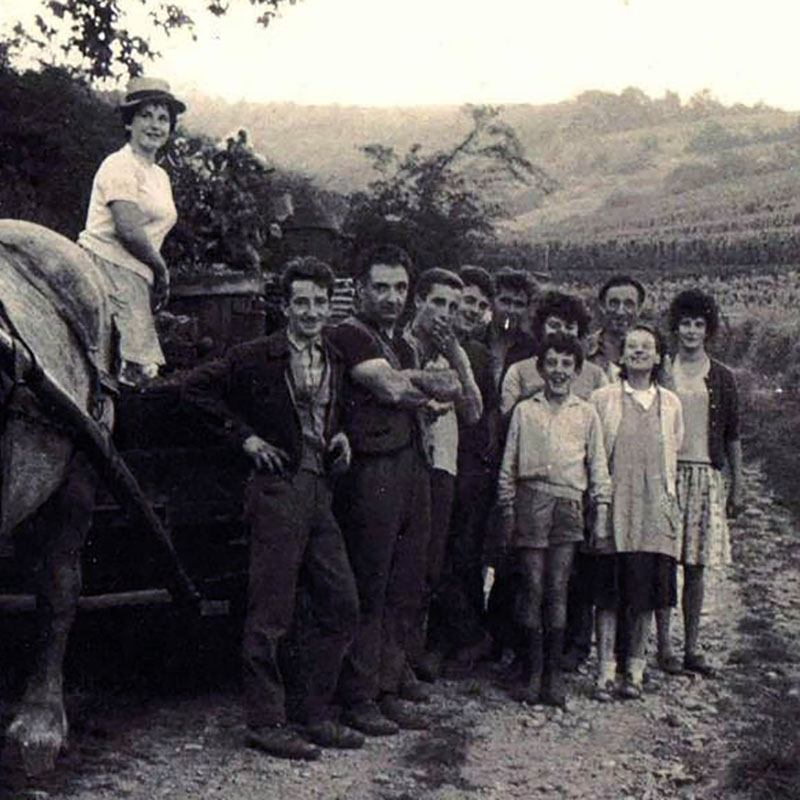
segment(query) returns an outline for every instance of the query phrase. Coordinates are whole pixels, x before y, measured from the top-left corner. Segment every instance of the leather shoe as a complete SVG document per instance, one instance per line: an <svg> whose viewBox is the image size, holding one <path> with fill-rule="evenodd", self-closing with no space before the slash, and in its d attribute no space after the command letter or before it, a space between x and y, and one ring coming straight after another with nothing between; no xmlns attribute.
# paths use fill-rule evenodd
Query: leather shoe
<svg viewBox="0 0 800 800"><path fill-rule="evenodd" d="M308 725L305 730L307 737L316 745L327 748L346 749L358 749L363 746L365 739L361 733L337 722L330 720L326 720Z"/></svg>
<svg viewBox="0 0 800 800"><path fill-rule="evenodd" d="M399 689L399 696L404 700L415 703L427 703L430 699L430 690L420 682L411 667L407 666L404 671Z"/></svg>
<svg viewBox="0 0 800 800"><path fill-rule="evenodd" d="M292 729L281 726L267 726L254 729L248 729L246 737L246 744L276 757L299 760L317 760L320 756L319 749L306 741Z"/></svg>
<svg viewBox="0 0 800 800"><path fill-rule="evenodd" d="M395 694L384 694L380 702L380 709L384 716L393 721L402 729L411 730L424 730L428 728L430 723L429 719L425 716L403 705L403 703Z"/></svg>
<svg viewBox="0 0 800 800"><path fill-rule="evenodd" d="M577 672L580 665L584 663L589 655L575 648L571 648L563 654L561 661L561 669L566 672L571 673Z"/></svg>
<svg viewBox="0 0 800 800"><path fill-rule="evenodd" d="M431 651L424 654L420 659L416 667L416 674L419 679L429 683L433 683L440 677L442 664L442 655L435 651Z"/></svg>
<svg viewBox="0 0 800 800"><path fill-rule="evenodd" d="M706 660L702 654L692 654L684 657L683 668L686 672L697 674L707 678L715 677L716 673L716 669L710 664Z"/></svg>
<svg viewBox="0 0 800 800"><path fill-rule="evenodd" d="M365 702L343 710L342 721L348 726L369 736L386 736L398 734L399 726L393 721L382 714L375 702Z"/></svg>
<svg viewBox="0 0 800 800"><path fill-rule="evenodd" d="M658 656L657 663L660 670L665 673L671 675L679 675L683 674L684 670L678 657L673 654L668 654L670 655Z"/></svg>

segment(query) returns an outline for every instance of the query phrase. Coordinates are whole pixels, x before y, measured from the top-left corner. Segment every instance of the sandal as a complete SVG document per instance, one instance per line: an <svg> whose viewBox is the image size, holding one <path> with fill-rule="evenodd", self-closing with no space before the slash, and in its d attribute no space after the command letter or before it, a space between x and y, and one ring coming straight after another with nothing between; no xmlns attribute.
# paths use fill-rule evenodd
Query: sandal
<svg viewBox="0 0 800 800"><path fill-rule="evenodd" d="M595 701L605 703L612 702L615 695L615 686L614 682L609 680L602 683L597 683L592 692L592 697Z"/></svg>
<svg viewBox="0 0 800 800"><path fill-rule="evenodd" d="M619 695L622 699L637 700L642 698L643 689L641 684L633 681L630 677L626 677L619 691Z"/></svg>

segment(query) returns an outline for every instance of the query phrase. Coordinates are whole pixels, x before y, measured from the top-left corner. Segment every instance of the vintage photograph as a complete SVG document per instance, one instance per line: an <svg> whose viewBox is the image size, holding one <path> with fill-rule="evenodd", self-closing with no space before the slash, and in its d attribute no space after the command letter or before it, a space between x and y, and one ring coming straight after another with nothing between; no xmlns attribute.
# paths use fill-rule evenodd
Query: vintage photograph
<svg viewBox="0 0 800 800"><path fill-rule="evenodd" d="M800 314L800 58L795 41L800 9L788 0L736 5L718 0L496 0L175 0L1 0L0 37L0 800L792 800L800 797Z"/></svg>

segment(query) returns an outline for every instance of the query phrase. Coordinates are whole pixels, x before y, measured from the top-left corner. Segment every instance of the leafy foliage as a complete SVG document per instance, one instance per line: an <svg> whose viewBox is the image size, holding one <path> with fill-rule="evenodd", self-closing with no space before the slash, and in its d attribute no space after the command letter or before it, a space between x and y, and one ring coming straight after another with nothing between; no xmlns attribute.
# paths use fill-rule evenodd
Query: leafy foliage
<svg viewBox="0 0 800 800"><path fill-rule="evenodd" d="M269 233L268 211L272 169L250 145L246 131L241 129L218 143L205 137L180 134L172 140L164 165L170 174L179 214L178 225L164 244L164 256L175 273L188 275L206 272L210 264L223 263L229 267L257 273L265 254Z"/></svg>
<svg viewBox="0 0 800 800"><path fill-rule="evenodd" d="M133 76L141 73L143 63L158 56L151 44L152 30L159 30L168 35L183 28L194 37L194 21L182 5L158 0L139 0L139 4L146 12L146 18L150 29L137 31L128 27L135 22L127 12L123 0L40 0L41 11L35 15L33 30L17 23L13 37L3 44L17 50L27 46L44 53L61 52L60 61L74 72L86 76L91 80L118 77L121 73ZM259 13L255 21L264 27L275 17L281 4L292 3L296 0L249 0ZM229 0L207 0L206 10L216 16L224 16L229 6Z"/></svg>
<svg viewBox="0 0 800 800"><path fill-rule="evenodd" d="M426 154L420 144L415 144L401 157L389 146L374 144L361 148L381 177L370 183L367 191L352 193L351 209L344 226L358 244L379 240L394 240L407 248L421 267L458 264L473 257L478 250L495 236L495 224L506 215L502 196L510 184L533 185L543 194L551 192L557 184L545 171L528 160L513 128L501 120L498 109L485 106L467 106L472 124L470 130L452 147Z"/></svg>
<svg viewBox="0 0 800 800"><path fill-rule="evenodd" d="M8 68L0 67L0 215L38 222L74 240L84 225L93 175L105 155L120 147L124 141L122 124L113 107L96 96L82 83L74 80L63 70L52 68L20 75Z"/></svg>

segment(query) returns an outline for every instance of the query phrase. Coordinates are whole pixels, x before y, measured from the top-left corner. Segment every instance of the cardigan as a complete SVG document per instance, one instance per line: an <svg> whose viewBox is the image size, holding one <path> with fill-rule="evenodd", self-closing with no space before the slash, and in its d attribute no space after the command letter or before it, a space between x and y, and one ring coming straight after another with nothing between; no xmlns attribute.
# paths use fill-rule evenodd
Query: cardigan
<svg viewBox="0 0 800 800"><path fill-rule="evenodd" d="M712 465L719 470L724 468L726 461L728 444L740 438L740 430L738 392L734 373L730 368L713 358L710 358L710 366L706 379L709 396L709 424L708 428L709 444L709 455ZM674 380L672 372L672 360L665 359L659 382L669 389L674 389Z"/></svg>

